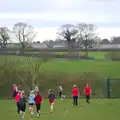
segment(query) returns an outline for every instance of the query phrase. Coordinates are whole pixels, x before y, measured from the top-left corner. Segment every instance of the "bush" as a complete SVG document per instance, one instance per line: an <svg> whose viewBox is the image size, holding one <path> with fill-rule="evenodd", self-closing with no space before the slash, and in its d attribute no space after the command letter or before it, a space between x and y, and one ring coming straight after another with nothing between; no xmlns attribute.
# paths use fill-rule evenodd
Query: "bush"
<svg viewBox="0 0 120 120"><path fill-rule="evenodd" d="M106 52L105 58L108 60L116 61L120 61L120 52L108 52L107 54Z"/></svg>

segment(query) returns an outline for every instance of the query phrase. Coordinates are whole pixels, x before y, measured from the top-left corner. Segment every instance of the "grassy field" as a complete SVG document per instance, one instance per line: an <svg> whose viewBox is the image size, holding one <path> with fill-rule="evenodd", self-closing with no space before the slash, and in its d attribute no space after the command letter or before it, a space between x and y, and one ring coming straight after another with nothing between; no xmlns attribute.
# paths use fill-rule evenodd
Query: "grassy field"
<svg viewBox="0 0 120 120"><path fill-rule="evenodd" d="M93 57L97 59L104 59L106 54L106 52L89 52L88 55L89 57ZM69 52L51 52L54 54L67 54ZM80 55L84 55L86 53L84 52L80 52ZM35 54L39 54L39 52L34 52ZM32 53L30 52L25 52L28 53Z"/></svg>
<svg viewBox="0 0 120 120"><path fill-rule="evenodd" d="M61 72L69 74L77 74L86 72L90 72L99 73L101 76L106 77L116 77L116 78L120 77L119 71L120 69L120 63L119 61L115 62L111 61L83 61L73 60L57 59L53 59L49 61L41 66L40 71L43 72ZM17 61L22 61L21 64L18 62L18 63L17 67L19 68L23 68L24 70L27 69L28 65L28 57L20 57L12 56L8 56L7 59L10 60ZM5 61L5 57L1 56L0 57L0 64L3 64ZM40 59L39 58L37 59L38 58L34 58L33 57L32 62L37 63L39 63Z"/></svg>
<svg viewBox="0 0 120 120"><path fill-rule="evenodd" d="M30 114L28 112L28 108L27 106L25 120L40 120L38 119L45 120L120 120L120 116L118 110L119 112L120 100L118 99L113 99L109 100L105 99L100 100L96 99L98 100L91 100L91 104L86 104L84 100L81 100L80 102L83 107L76 107L78 108L72 107L72 100L62 100L64 101L57 100L55 104L55 107L54 112L51 116L49 113L49 105L48 100L43 101L41 112L41 116L39 117L35 116L30 116ZM6 100L7 101L0 101L0 105L1 107L0 112L0 116L1 120L18 120L20 119L17 114L16 109L16 105L14 101L10 101Z"/></svg>

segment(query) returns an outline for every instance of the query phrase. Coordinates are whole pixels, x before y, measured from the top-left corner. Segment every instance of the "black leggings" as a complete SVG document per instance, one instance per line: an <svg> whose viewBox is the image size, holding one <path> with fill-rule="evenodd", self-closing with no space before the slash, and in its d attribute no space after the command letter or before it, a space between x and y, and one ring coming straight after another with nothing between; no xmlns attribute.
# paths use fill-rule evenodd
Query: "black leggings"
<svg viewBox="0 0 120 120"><path fill-rule="evenodd" d="M41 108L41 104L36 104L36 109L38 114L39 113Z"/></svg>
<svg viewBox="0 0 120 120"><path fill-rule="evenodd" d="M20 113L20 104L21 103L17 102L17 111L19 115Z"/></svg>
<svg viewBox="0 0 120 120"><path fill-rule="evenodd" d="M86 95L86 102L89 103L90 97L90 95Z"/></svg>
<svg viewBox="0 0 120 120"><path fill-rule="evenodd" d="M73 96L73 105L76 106L78 105L78 96Z"/></svg>

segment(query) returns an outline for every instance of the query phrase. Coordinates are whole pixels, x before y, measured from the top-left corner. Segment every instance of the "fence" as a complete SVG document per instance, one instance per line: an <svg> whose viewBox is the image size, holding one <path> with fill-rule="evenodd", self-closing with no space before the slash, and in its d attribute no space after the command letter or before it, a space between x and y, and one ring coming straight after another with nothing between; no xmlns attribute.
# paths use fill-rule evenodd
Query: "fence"
<svg viewBox="0 0 120 120"><path fill-rule="evenodd" d="M120 78L114 79L116 78L110 78L112 79L107 79L107 97L110 98L120 98L120 88L119 90L120 84Z"/></svg>

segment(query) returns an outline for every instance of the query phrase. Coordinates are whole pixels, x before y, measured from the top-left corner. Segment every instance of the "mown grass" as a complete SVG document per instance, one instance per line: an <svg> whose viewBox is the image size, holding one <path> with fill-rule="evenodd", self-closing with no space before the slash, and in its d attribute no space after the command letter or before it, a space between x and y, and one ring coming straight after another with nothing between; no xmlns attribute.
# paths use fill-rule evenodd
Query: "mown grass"
<svg viewBox="0 0 120 120"><path fill-rule="evenodd" d="M110 78L112 77L119 78L120 76L119 72L120 68L120 63L119 61L115 62L111 61L85 61L73 60L57 59L52 59L45 63L40 67L40 71L43 72L53 72L51 73L56 72L54 73L59 72L61 72L69 74L77 74L87 72L93 72L99 74L104 77L107 78L105 77L110 77ZM12 56L8 56L7 59L8 61L12 60L13 61L22 61L21 64L18 62L17 68L21 68L23 69L24 67L24 70L27 69L28 65L28 57L20 57ZM6 57L0 56L0 64L1 64L5 63ZM40 61L40 59L38 58L32 58L32 62L35 63L39 63Z"/></svg>
<svg viewBox="0 0 120 120"><path fill-rule="evenodd" d="M49 104L48 100L44 100L42 105L41 112L41 116L39 117L36 116L36 114L33 116L31 116L28 112L28 107L27 105L25 120L40 120L38 119L45 120L120 120L120 116L118 110L119 112L120 100L118 99L119 100L115 99L110 100L103 99L91 100L91 104L87 104L86 105L85 100L81 100L80 103L82 107L83 105L82 109L81 107L75 108L72 107L72 99L68 99L70 100L62 100L64 101L57 100L54 107L54 112L51 116L51 114L49 114ZM1 108L0 111L0 116L1 120L20 120L20 117L18 117L17 112L16 104L14 101L8 100L1 100L0 103Z"/></svg>
<svg viewBox="0 0 120 120"><path fill-rule="evenodd" d="M104 59L106 54L106 52L88 52L88 56L90 57L94 57L96 59ZM54 54L67 54L69 52L51 52ZM78 54L83 55L85 54L85 52L81 52ZM39 52L34 52L34 54L39 54ZM33 53L31 52L25 52L28 53Z"/></svg>

